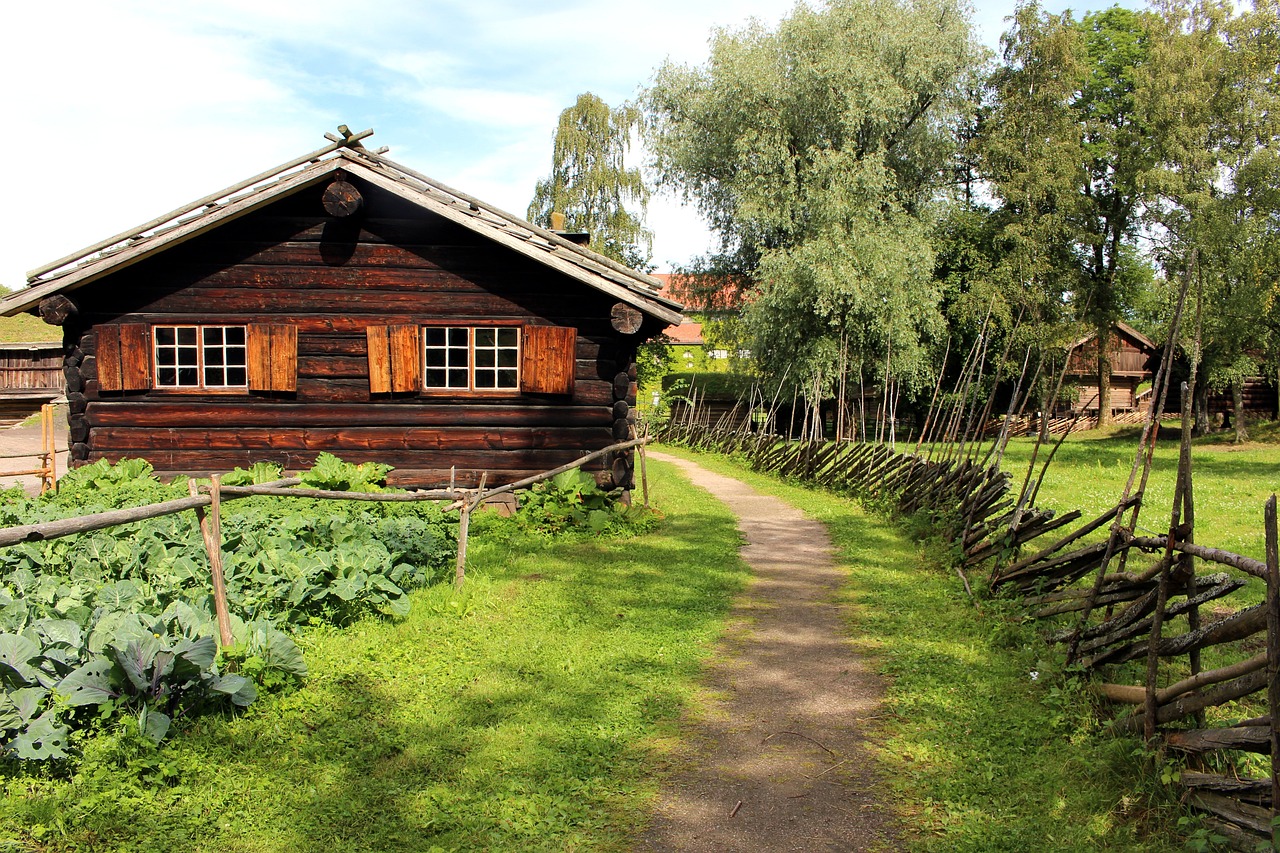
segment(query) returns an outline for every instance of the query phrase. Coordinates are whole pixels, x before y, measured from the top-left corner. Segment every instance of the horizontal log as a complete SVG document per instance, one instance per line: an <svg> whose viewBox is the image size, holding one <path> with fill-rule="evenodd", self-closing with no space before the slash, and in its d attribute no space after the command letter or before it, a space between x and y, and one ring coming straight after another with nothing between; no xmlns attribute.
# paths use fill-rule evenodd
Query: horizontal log
<svg viewBox="0 0 1280 853"><path fill-rule="evenodd" d="M575 460L581 454L581 450L438 451L413 453L393 453L389 451L349 449L340 454L344 460L356 464L372 462L407 468L426 469L447 469L452 466L494 472L510 470L543 470ZM289 471L305 470L313 466L318 452L281 449L226 450L210 451L184 450L136 452L102 452L93 447L88 454L87 461L92 462L104 458L113 463L123 458L145 458L160 472L201 471L224 471L239 467L248 468L259 461L274 463Z"/></svg>
<svg viewBox="0 0 1280 853"><path fill-rule="evenodd" d="M299 377L297 392L291 397L276 396L270 404L275 405L293 401L315 404L359 403L373 408L367 379ZM86 382L83 396L94 401L113 402L161 401L184 402L205 401L212 403L236 399L261 399L235 393L207 394L192 394L162 391L101 395L96 380ZM451 396L433 394L428 398L436 405L444 407L460 404L509 400L514 404L544 405L547 399L558 399L557 395L518 394L485 396L470 394ZM574 406L592 406L611 407L615 401L611 385L598 381L575 381L573 393L568 403ZM390 406L406 405L428 399L424 396L413 396L379 403Z"/></svg>
<svg viewBox="0 0 1280 853"><path fill-rule="evenodd" d="M454 403L447 405L407 400L382 405L360 404L335 404L319 406L293 402L248 400L189 401L171 397L162 403L155 401L96 401L87 408L88 424L94 427L124 426L158 428L199 428L215 424L240 427L294 427L389 426L408 428L433 426L546 427L611 427L612 409L604 407L530 405L519 398L496 399L482 403Z"/></svg>
<svg viewBox="0 0 1280 853"><path fill-rule="evenodd" d="M1191 716L1196 713L1240 698L1267 687L1267 675L1264 669L1238 678L1223 682L1204 692L1184 696L1170 703L1159 706L1156 712L1156 724L1162 725ZM1121 732L1134 733L1143 731L1145 713L1137 712L1116 721L1115 725Z"/></svg>
<svg viewBox="0 0 1280 853"><path fill-rule="evenodd" d="M310 334L327 336L332 334L364 336L369 325L417 324L422 322L422 314L381 310L367 313L312 311L280 312L279 320L298 327L300 339ZM482 314L472 316L450 311L449 316L461 323L501 319L544 321L576 327L579 336L602 344L617 337L608 327L607 317L563 315L544 316L526 312L509 318L500 318ZM186 312L164 312L136 311L121 317L119 312L87 318L96 323L120 321L153 324L200 324L208 321L207 306L205 311L197 309ZM264 321L261 315L234 308L219 314L219 322L226 324L246 324ZM94 352L94 343L91 334L81 339L87 355ZM369 304L368 294L361 297L361 304Z"/></svg>
<svg viewBox="0 0 1280 853"><path fill-rule="evenodd" d="M1184 788L1206 790L1241 797L1270 799L1271 784L1269 779L1242 779L1235 776L1228 776L1183 769L1180 774L1180 782Z"/></svg>
<svg viewBox="0 0 1280 853"><path fill-rule="evenodd" d="M1166 739L1169 746L1184 752L1199 753L1221 750L1238 750L1264 754L1270 754L1270 727L1254 726L1187 730L1171 732Z"/></svg>
<svg viewBox="0 0 1280 853"><path fill-rule="evenodd" d="M1204 560L1233 567L1259 578L1267 578L1267 571L1265 562L1222 550L1180 541L1174 543L1173 550L1182 553L1186 553ZM1151 549L1161 549L1167 547L1167 540L1161 537L1135 537L1130 541L1137 547Z"/></svg>
<svg viewBox="0 0 1280 853"><path fill-rule="evenodd" d="M1192 791L1188 799L1189 804L1196 808L1209 812L1233 824L1270 839L1272 811L1255 805L1241 802L1232 798L1208 791Z"/></svg>
<svg viewBox="0 0 1280 853"><path fill-rule="evenodd" d="M434 451L473 450L505 451L538 449L589 450L611 443L610 430L589 427L573 428L513 428L442 427L420 428L389 427L313 428L233 428L229 429L98 427L91 432L90 444L95 452L234 450L330 451L340 456L349 451L393 451L398 456Z"/></svg>
<svg viewBox="0 0 1280 853"><path fill-rule="evenodd" d="M84 516L0 529L0 547L24 542L43 541L107 528L209 506L211 502L209 495L199 495L145 506L115 510ZM301 483L299 479L290 478L276 481L269 485L278 486L291 485Z"/></svg>

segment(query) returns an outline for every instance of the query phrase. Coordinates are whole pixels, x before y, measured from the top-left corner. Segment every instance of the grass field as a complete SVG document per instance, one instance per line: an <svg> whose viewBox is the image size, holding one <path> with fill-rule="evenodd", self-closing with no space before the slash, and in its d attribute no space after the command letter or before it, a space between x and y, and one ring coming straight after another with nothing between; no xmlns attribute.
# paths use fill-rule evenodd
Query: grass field
<svg viewBox="0 0 1280 853"><path fill-rule="evenodd" d="M1259 559L1264 558L1263 508L1268 496L1280 489L1280 439L1274 424L1255 426L1253 434L1268 441L1255 441L1238 446L1230 443L1226 436L1213 436L1193 441L1193 488L1195 503L1195 541ZM1036 504L1064 511L1080 508L1088 519L1115 505L1123 491L1137 448L1141 430L1130 427L1114 430L1085 432L1067 437L1050 466ZM1160 432L1140 524L1146 532L1164 535L1168 529L1179 454L1179 430L1176 422L1168 422ZM1026 472L1033 445L1032 439L1016 438L1009 445L1003 467L1013 475L1018 489ZM1042 465L1047 446L1036 465Z"/></svg>
<svg viewBox="0 0 1280 853"><path fill-rule="evenodd" d="M509 524L478 517L473 525L470 575L461 594L448 585L415 592L411 615L403 621L366 620L348 629L313 630L301 637L311 672L304 688L262 698L241 716L200 718L159 749L139 737L135 722L84 744L85 759L70 780L21 776L5 778L0 815L0 851L251 851L618 850L643 823L679 716L690 704L702 660L720 631L730 599L746 580L734 520L725 508L655 464L654 488L668 517L659 530L640 537L569 542L516 532Z"/></svg>

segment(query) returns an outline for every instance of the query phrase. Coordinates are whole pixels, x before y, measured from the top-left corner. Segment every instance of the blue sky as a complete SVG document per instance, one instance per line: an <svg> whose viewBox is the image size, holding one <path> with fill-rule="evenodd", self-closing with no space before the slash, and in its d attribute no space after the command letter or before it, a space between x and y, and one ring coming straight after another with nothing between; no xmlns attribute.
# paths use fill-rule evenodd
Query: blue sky
<svg viewBox="0 0 1280 853"><path fill-rule="evenodd" d="M647 0L643 4L576 0L547 4L498 0L383 0L374 5L335 0L211 0L203 2L136 2L129 0L44 0L11 8L0 42L0 113L5 118L10 163L0 218L0 284L18 288L30 269L325 144L322 134L340 124L376 130L370 147L390 146L389 157L522 216L537 180L549 171L551 142L558 114L586 90L614 105L633 96L664 60L702 63L713 26L739 27L752 15L772 25L796 6L793 0ZM708 236L693 212L670 199L657 199L649 212L660 271L706 250ZM973 17L986 44L994 45L1015 0L980 4Z"/></svg>

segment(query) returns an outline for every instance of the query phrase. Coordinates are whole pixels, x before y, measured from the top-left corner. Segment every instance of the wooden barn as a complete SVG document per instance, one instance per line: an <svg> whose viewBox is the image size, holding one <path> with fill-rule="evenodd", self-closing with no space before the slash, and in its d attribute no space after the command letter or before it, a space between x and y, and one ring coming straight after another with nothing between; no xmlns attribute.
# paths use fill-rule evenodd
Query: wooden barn
<svg viewBox="0 0 1280 853"><path fill-rule="evenodd" d="M0 302L2 313L36 312L63 331L72 464L144 456L162 473L205 473L269 460L292 470L308 467L322 450L353 462L376 461L394 465L391 484L424 487L448 482L454 467L458 485L475 484L485 471L492 486L551 468L632 436L636 346L682 318L679 304L660 295L657 281L594 253L566 235L542 229L389 160L343 128L318 150L32 272L27 287ZM593 465L600 479L625 488L631 481L629 454Z"/></svg>
<svg viewBox="0 0 1280 853"><path fill-rule="evenodd" d="M1110 405L1113 413L1138 410L1149 404L1149 395L1139 391L1140 386L1153 380L1155 367L1159 359L1159 349L1153 341L1126 323L1117 322L1110 337L1111 374ZM1065 380L1078 388L1077 397L1069 408L1075 412L1082 408L1095 414L1098 409L1097 352L1097 334L1083 338L1072 345Z"/></svg>

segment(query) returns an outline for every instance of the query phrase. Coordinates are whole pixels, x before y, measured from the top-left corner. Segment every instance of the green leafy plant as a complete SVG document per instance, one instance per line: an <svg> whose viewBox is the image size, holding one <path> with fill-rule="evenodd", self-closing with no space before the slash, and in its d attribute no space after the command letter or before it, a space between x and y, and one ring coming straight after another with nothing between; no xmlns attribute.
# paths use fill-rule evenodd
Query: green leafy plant
<svg viewBox="0 0 1280 853"><path fill-rule="evenodd" d="M572 469L537 484L522 494L517 515L522 524L542 532L553 533L578 528L600 533L625 527L628 521L636 520L640 514L631 512L629 507L617 500L617 494L602 490L592 475L579 469Z"/></svg>

